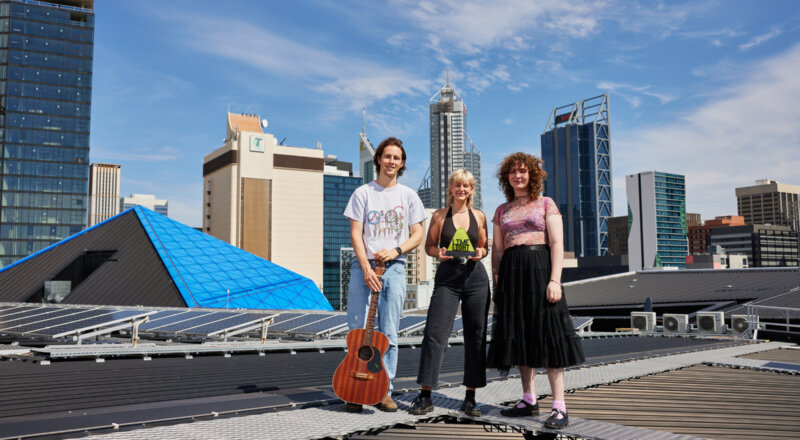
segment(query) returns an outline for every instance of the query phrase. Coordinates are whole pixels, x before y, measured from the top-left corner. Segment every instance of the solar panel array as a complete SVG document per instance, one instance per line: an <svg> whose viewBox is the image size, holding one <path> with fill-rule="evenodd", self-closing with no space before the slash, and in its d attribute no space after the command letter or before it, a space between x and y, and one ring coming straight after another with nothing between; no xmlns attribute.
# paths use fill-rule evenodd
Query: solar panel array
<svg viewBox="0 0 800 440"><path fill-rule="evenodd" d="M269 332L293 336L318 337L337 335L347 332L347 315L341 312L265 311L177 309L165 309L159 310L113 307L8 304L0 306L0 333L30 337L42 337L54 339L70 337L77 338L107 334L130 327L137 321L140 333L153 334L161 337L171 335L195 338L227 337L249 332L262 332L266 326ZM427 317L423 315L403 315L399 323L399 335L420 334L424 329ZM589 328L593 318L575 317L573 321L574 328L578 330ZM463 333L463 321L461 316L456 316L451 333L458 336ZM489 315L487 324L491 326L493 317Z"/></svg>

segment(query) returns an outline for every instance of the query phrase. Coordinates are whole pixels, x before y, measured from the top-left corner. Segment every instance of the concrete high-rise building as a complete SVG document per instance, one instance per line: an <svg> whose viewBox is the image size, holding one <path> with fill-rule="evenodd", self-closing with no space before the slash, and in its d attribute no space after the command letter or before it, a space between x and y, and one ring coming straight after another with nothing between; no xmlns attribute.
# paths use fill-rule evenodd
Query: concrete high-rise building
<svg viewBox="0 0 800 440"><path fill-rule="evenodd" d="M124 211L138 205L154 211L165 216L168 216L168 200L164 199L157 199L155 195L151 194L131 194L130 196L122 198L120 203L122 212Z"/></svg>
<svg viewBox="0 0 800 440"><path fill-rule="evenodd" d="M609 96L605 94L553 109L546 125L545 131L541 136L541 153L547 175L543 192L558 204L564 220L564 247L566 252L574 252L576 257L608 255L608 220L613 211L611 161L609 105Z"/></svg>
<svg viewBox="0 0 800 440"><path fill-rule="evenodd" d="M737 198L738 214L744 217L745 224L766 224L780 226L788 226L795 232L800 231L800 204L797 200L800 196L800 186L781 183L773 180L763 179L765 180L757 180L754 186L736 188L735 193Z"/></svg>
<svg viewBox="0 0 800 440"><path fill-rule="evenodd" d="M448 178L453 171L463 169L470 171L475 177L476 181L474 203L475 208L481 209L482 204L481 189L481 175L480 162L481 154L477 146L467 135L466 124L466 105L449 84L449 73L446 85L429 100L430 121L430 175L425 177L430 179L430 196L424 193L425 199L431 200L429 204L423 204L427 208L439 209L446 207L448 190ZM420 190L424 192L424 188L420 186Z"/></svg>
<svg viewBox="0 0 800 440"><path fill-rule="evenodd" d="M368 183L376 179L375 170L373 161L375 150L366 135L366 112L364 108L363 113L363 120L362 131L359 135L359 162L361 173L362 183Z"/></svg>
<svg viewBox="0 0 800 440"><path fill-rule="evenodd" d="M0 221L0 266L5 266L82 230L87 225L89 145L94 26L93 0L61 0L17 1L1 0L0 5L0 54L2 61L0 72L0 145L0 198L2 202Z"/></svg>
<svg viewBox="0 0 800 440"><path fill-rule="evenodd" d="M630 220L630 228L628 238L628 261L630 270L635 271L663 267L685 267L688 252L685 203L685 176L653 171L648 171L626 176L626 190Z"/></svg>
<svg viewBox="0 0 800 440"><path fill-rule="evenodd" d="M228 113L224 144L204 157L203 231L213 236L311 279L320 287L323 283L323 183L324 161L322 150L278 145L274 135L263 132L259 116Z"/></svg>
<svg viewBox="0 0 800 440"><path fill-rule="evenodd" d="M712 228L710 232L710 246L722 246L728 254L739 254L747 256L750 267L798 267L798 238L796 233L788 226L758 225L745 225L743 226L728 226Z"/></svg>
<svg viewBox="0 0 800 440"><path fill-rule="evenodd" d="M687 211L686 216L686 220L687 228L689 227L701 225L703 224L700 213L688 213Z"/></svg>
<svg viewBox="0 0 800 440"><path fill-rule="evenodd" d="M344 310L346 304L343 300L341 285L341 255L342 249L351 249L350 228L350 221L343 214L349 200L354 191L362 184L362 178L352 176L352 164L338 161L335 156L326 156L324 170L324 197L323 208L324 218L323 241L323 292L326 298L335 310Z"/></svg>
<svg viewBox="0 0 800 440"><path fill-rule="evenodd" d="M120 193L121 165L112 164L90 163L89 190L89 201L88 222L87 226L92 226L99 223L120 213Z"/></svg>
<svg viewBox="0 0 800 440"><path fill-rule="evenodd" d="M628 240L629 218L628 216L619 216L615 217L610 217L607 219L608 229L608 254L619 256L628 254Z"/></svg>
<svg viewBox="0 0 800 440"><path fill-rule="evenodd" d="M710 243L711 229L729 226L741 226L745 225L743 216L718 216L714 219L703 222L703 224L689 225L687 220L687 234L689 246L689 254L705 254Z"/></svg>

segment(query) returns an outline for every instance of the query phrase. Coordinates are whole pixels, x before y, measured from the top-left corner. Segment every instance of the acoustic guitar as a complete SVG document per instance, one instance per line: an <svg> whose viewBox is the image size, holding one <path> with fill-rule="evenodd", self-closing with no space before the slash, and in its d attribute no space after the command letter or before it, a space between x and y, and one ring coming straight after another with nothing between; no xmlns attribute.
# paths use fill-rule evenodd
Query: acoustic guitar
<svg viewBox="0 0 800 440"><path fill-rule="evenodd" d="M388 348L389 341L386 335L374 330L379 291L372 291L365 329L354 329L349 332L346 340L348 353L335 372L332 383L335 394L343 401L365 405L374 405L380 402L387 393L389 388L389 379L382 360L384 354ZM384 266L380 263L374 270L379 278L384 274Z"/></svg>

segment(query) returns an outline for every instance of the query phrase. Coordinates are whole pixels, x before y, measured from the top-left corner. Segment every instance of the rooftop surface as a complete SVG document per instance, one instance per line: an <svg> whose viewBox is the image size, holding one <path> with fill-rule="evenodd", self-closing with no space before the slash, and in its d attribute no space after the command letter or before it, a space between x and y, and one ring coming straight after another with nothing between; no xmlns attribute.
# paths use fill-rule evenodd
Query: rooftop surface
<svg viewBox="0 0 800 440"><path fill-rule="evenodd" d="M419 353L412 343L401 349L396 386L401 412L385 413L371 409L362 414L347 414L329 387L331 374L343 357L341 350L270 352L265 355L243 354L184 357L157 357L145 362L141 358L55 361L45 366L36 358L12 357L0 364L0 439L60 432L56 437L71 438L92 434L112 433L111 438L351 438L368 433L386 435L387 429L402 426L428 429L427 423L438 421L456 422L465 418L456 411L465 392L460 385L463 350L459 343L452 344L443 362L442 387L435 391L437 410L428 417L409 416L405 410L416 395L415 379ZM771 438L785 438L795 427L800 405L794 398L800 390L800 351L784 343L760 343L717 337L620 336L582 338L587 364L567 371L568 407L573 420L570 433L578 438L688 438L680 435L715 438L750 438L768 428ZM490 371L491 383L477 394L486 416L471 422L544 433L540 419L505 419L499 416L500 405L519 399L519 381L514 377L504 378ZM549 405L547 378L541 372L536 379L538 392ZM771 413L776 422L767 427L757 423ZM442 438L461 438L456 425L451 436Z"/></svg>

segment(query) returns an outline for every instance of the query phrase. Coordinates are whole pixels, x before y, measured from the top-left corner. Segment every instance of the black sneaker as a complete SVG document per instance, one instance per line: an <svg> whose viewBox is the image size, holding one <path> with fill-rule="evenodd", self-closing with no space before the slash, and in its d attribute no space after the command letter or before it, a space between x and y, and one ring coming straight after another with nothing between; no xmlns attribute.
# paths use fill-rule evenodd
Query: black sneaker
<svg viewBox="0 0 800 440"><path fill-rule="evenodd" d="M345 410L346 412L355 413L361 413L363 409L363 405L359 404L347 402L345 404Z"/></svg>
<svg viewBox="0 0 800 440"><path fill-rule="evenodd" d="M509 408L504 409L500 411L501 415L508 417L515 417L534 416L539 414L539 407L538 402L532 405L525 400L521 400L521 401ZM525 406L519 407L520 404Z"/></svg>
<svg viewBox="0 0 800 440"><path fill-rule="evenodd" d="M469 416L476 417L481 417L481 412L476 403L474 399L465 399L462 404L460 410Z"/></svg>
<svg viewBox="0 0 800 440"><path fill-rule="evenodd" d="M544 423L544 427L552 429L561 429L567 427L569 422L567 413L563 412L556 408L552 408L551 414L548 418ZM559 413L563 418L558 418Z"/></svg>
<svg viewBox="0 0 800 440"><path fill-rule="evenodd" d="M433 411L434 407L431 397L423 397L422 395L418 395L416 399L412 403L411 407L408 412L413 415L423 415Z"/></svg>

